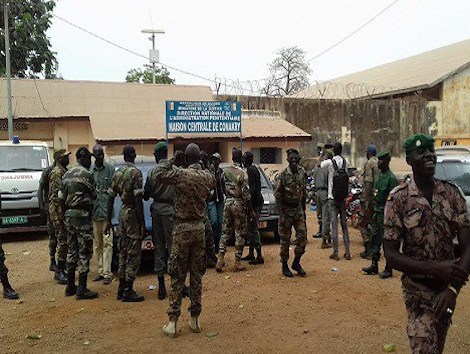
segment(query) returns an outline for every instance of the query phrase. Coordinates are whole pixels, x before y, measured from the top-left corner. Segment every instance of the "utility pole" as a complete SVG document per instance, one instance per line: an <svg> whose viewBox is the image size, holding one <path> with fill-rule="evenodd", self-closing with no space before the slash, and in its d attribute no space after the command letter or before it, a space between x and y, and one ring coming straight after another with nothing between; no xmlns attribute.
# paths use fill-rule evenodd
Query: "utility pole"
<svg viewBox="0 0 470 354"><path fill-rule="evenodd" d="M158 50L155 50L155 34L163 34L166 32L163 30L149 29L145 29L141 31L146 34L151 34L151 37L149 38L152 42L152 48L149 52L149 59L152 65L152 81L154 85L155 83L155 64L160 62L159 61L159 54Z"/></svg>
<svg viewBox="0 0 470 354"><path fill-rule="evenodd" d="M6 64L7 93L8 109L8 139L11 141L13 138L13 128L12 107L11 84L11 78L10 55L9 31L8 18L8 7L7 0L4 0L4 22L5 42Z"/></svg>

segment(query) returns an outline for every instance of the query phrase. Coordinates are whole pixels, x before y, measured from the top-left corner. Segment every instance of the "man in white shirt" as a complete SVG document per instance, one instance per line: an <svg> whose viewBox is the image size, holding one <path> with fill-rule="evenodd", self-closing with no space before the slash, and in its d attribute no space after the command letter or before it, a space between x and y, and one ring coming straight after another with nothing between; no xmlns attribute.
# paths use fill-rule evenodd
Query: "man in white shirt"
<svg viewBox="0 0 470 354"><path fill-rule="evenodd" d="M328 169L328 206L330 218L334 250L329 259L339 260L338 253L338 214L340 215L341 225L343 233L343 239L345 247L345 252L344 256L347 260L351 260L349 236L346 221L346 198L338 200L334 198L333 183L333 178L335 171L335 163L338 170L339 169L345 169L346 173L348 170L348 161L341 156L342 150L342 143L336 142L333 147L333 151L334 155L332 159L322 161L320 167Z"/></svg>

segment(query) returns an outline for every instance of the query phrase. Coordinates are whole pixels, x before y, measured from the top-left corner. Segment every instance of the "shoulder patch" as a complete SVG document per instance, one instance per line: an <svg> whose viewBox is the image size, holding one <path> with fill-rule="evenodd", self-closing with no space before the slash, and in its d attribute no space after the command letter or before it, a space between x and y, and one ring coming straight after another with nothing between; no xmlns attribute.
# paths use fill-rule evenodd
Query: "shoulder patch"
<svg viewBox="0 0 470 354"><path fill-rule="evenodd" d="M388 200L390 200L392 195L396 194L398 192L407 188L407 183L401 183L390 191L389 195Z"/></svg>
<svg viewBox="0 0 470 354"><path fill-rule="evenodd" d="M461 197L465 199L466 198L465 195L462 190L455 182L448 180L440 180L441 182L445 184L453 187L457 189Z"/></svg>

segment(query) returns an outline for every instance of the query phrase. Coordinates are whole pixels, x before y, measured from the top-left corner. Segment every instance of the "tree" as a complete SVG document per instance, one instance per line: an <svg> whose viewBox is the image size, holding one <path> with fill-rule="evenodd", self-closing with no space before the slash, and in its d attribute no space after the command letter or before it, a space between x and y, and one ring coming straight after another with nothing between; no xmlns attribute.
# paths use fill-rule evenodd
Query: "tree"
<svg viewBox="0 0 470 354"><path fill-rule="evenodd" d="M42 74L46 78L54 78L57 65L56 53L51 50L51 45L50 40L46 33L51 24L52 12L55 6L55 1L49 0L10 0L8 13L9 19L10 53L11 73L13 77L38 77L38 74ZM0 75L4 76L6 72L5 42L4 39L5 34L4 13L4 0L0 4Z"/></svg>
<svg viewBox="0 0 470 354"><path fill-rule="evenodd" d="M152 66L146 63L143 68L132 69L127 72L126 78L126 82L132 82L148 84L153 82L152 70ZM161 68L157 67L155 69L155 83L160 84L175 84L175 79L171 78L168 70L164 67Z"/></svg>
<svg viewBox="0 0 470 354"><path fill-rule="evenodd" d="M309 77L311 70L308 63L305 59L305 52L296 46L283 48L276 52L277 56L269 65L270 74L262 91L262 93L268 96L279 97L286 96L301 91L309 86Z"/></svg>

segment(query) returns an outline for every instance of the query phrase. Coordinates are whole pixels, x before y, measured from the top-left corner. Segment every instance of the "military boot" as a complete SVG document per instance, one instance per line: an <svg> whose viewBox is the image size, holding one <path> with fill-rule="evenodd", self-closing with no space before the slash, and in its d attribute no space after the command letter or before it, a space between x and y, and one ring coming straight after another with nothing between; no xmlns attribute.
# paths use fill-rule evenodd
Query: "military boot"
<svg viewBox="0 0 470 354"><path fill-rule="evenodd" d="M218 260L216 266L216 271L220 273L223 271L223 268L225 264L224 259L224 255L223 253L219 253L218 256Z"/></svg>
<svg viewBox="0 0 470 354"><path fill-rule="evenodd" d="M169 337L172 338L176 338L177 336L177 321L173 321L169 320L171 321L166 325L163 328L163 333Z"/></svg>
<svg viewBox="0 0 470 354"><path fill-rule="evenodd" d="M300 263L301 256L296 256L292 264L292 269L296 271L297 272L299 276L305 277L306 275L306 273L301 266Z"/></svg>
<svg viewBox="0 0 470 354"><path fill-rule="evenodd" d="M65 291L65 296L71 296L76 295L77 291L77 287L75 284L75 271L69 271L71 272L67 272L67 285Z"/></svg>
<svg viewBox="0 0 470 354"><path fill-rule="evenodd" d="M59 261L57 265L57 268L55 273L54 278L58 284L65 285L67 284L67 277L64 270L65 270L65 261Z"/></svg>
<svg viewBox="0 0 470 354"><path fill-rule="evenodd" d="M191 318L188 324L190 329L193 333L201 333L201 327L199 317L197 317L191 316Z"/></svg>
<svg viewBox="0 0 470 354"><path fill-rule="evenodd" d="M235 261L234 268L233 267L233 272L238 272L246 270L246 268L245 267L241 265L241 263L240 259L237 258Z"/></svg>
<svg viewBox="0 0 470 354"><path fill-rule="evenodd" d="M56 272L57 270L57 264L55 258L56 257L51 257L50 259L50 263L49 270L53 272Z"/></svg>
<svg viewBox="0 0 470 354"><path fill-rule="evenodd" d="M378 263L376 260L372 260L372 262L370 266L368 267L362 268L362 270L365 274L370 275L377 275L378 273Z"/></svg>
<svg viewBox="0 0 470 354"><path fill-rule="evenodd" d="M158 292L158 299L161 300L165 299L167 296L167 292L166 290L164 276L158 276L158 281L159 285Z"/></svg>
<svg viewBox="0 0 470 354"><path fill-rule="evenodd" d="M292 277L294 276L290 270L288 266L287 261L282 261L282 274L286 277Z"/></svg>
<svg viewBox="0 0 470 354"><path fill-rule="evenodd" d="M126 283L126 287L124 290L124 292L122 300L124 302L141 302L145 300L144 296L140 295L135 291L133 289L133 281L127 281Z"/></svg>
<svg viewBox="0 0 470 354"><path fill-rule="evenodd" d="M19 299L19 295L12 287L9 282L7 274L3 274L1 277L1 282L3 286L3 297L7 299L14 300Z"/></svg>
<svg viewBox="0 0 470 354"><path fill-rule="evenodd" d="M254 247L250 246L249 248L249 252L248 255L240 259L243 261L253 261L255 259L254 254Z"/></svg>
<svg viewBox="0 0 470 354"><path fill-rule="evenodd" d="M126 283L124 279L123 278L119 278L119 284L117 294L117 300L122 300Z"/></svg>
<svg viewBox="0 0 470 354"><path fill-rule="evenodd" d="M92 291L87 288L87 273L79 273L79 283L76 294L76 298L77 300L81 300L94 299L98 297L98 292Z"/></svg>
<svg viewBox="0 0 470 354"><path fill-rule="evenodd" d="M262 257L261 246L256 248L257 256L256 258L253 258L253 260L250 260L249 264L253 265L260 264L264 264L264 258Z"/></svg>
<svg viewBox="0 0 470 354"><path fill-rule="evenodd" d="M393 271L391 267L386 263L385 269L384 272L381 273L380 276L381 279L385 279L389 278L393 276Z"/></svg>
<svg viewBox="0 0 470 354"><path fill-rule="evenodd" d="M367 241L363 243L365 244L364 245L365 249L364 251L360 253L360 257L364 259L371 259L370 252L370 243L371 242Z"/></svg>

